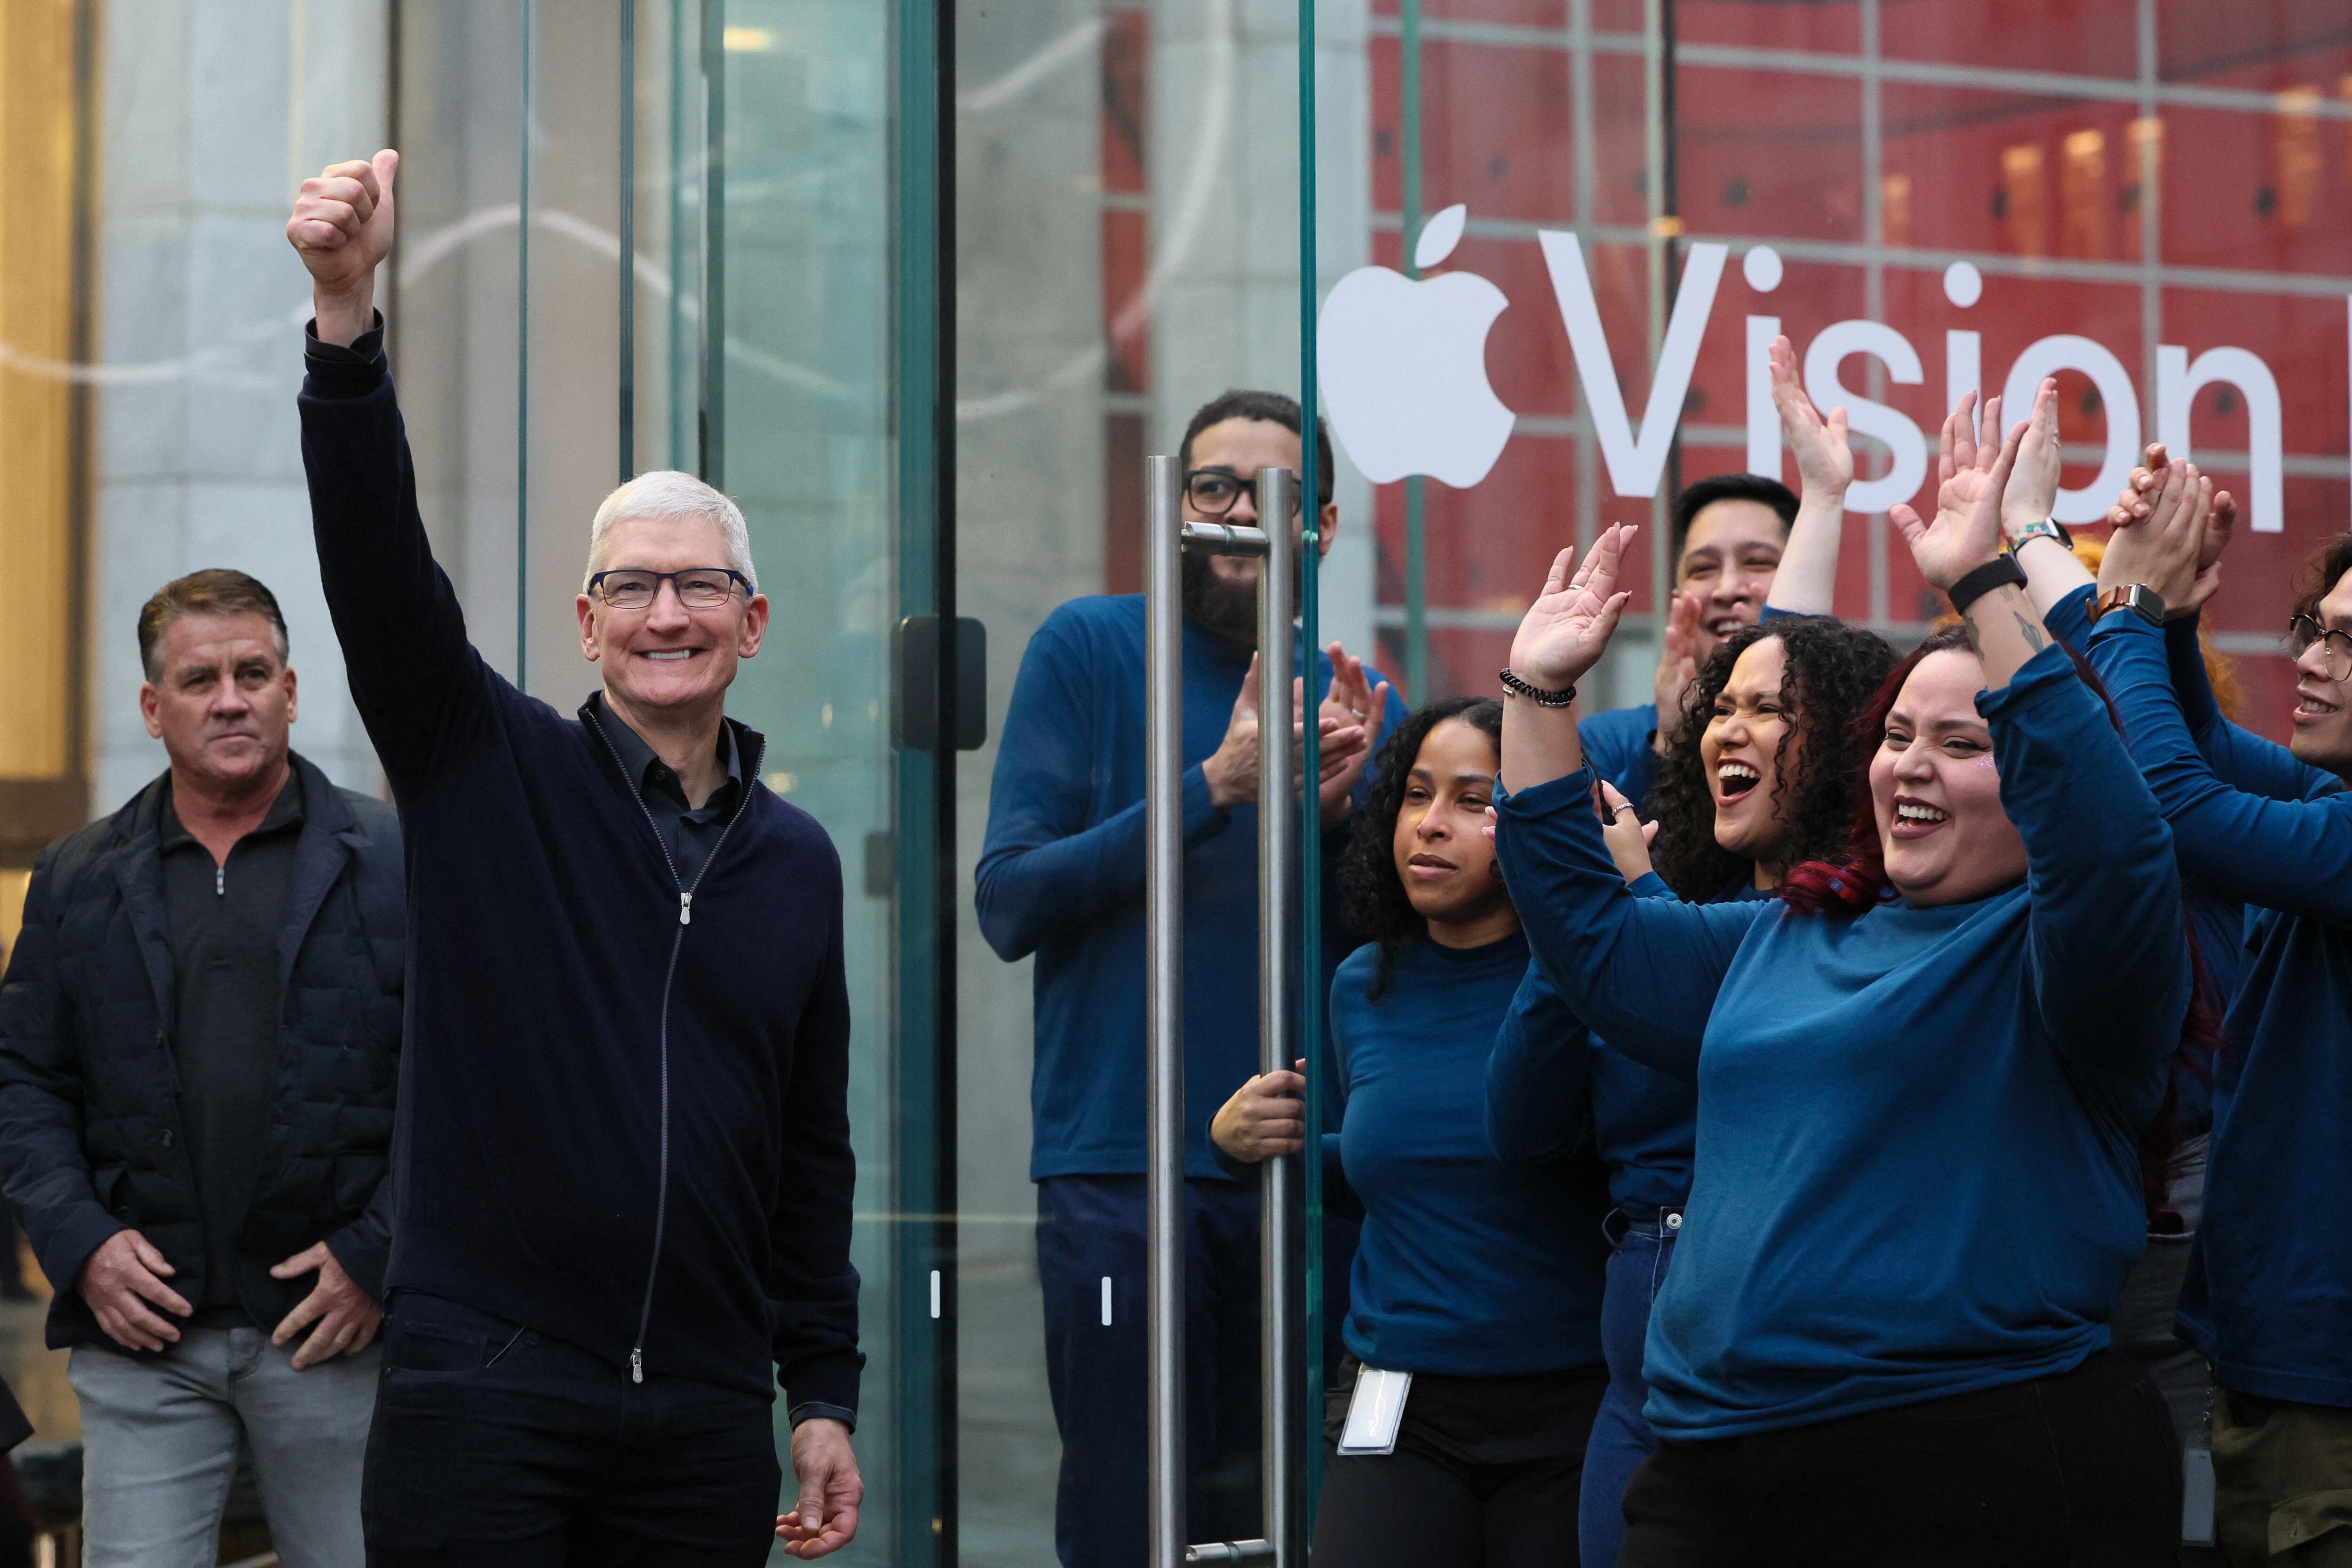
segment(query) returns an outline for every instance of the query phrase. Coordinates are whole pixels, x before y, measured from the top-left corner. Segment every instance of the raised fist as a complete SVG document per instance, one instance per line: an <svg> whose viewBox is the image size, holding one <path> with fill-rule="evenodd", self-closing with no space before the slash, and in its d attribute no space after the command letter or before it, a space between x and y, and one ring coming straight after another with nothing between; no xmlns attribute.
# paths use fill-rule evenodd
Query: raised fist
<svg viewBox="0 0 2352 1568"><path fill-rule="evenodd" d="M330 165L320 175L303 181L286 234L312 277L319 332L322 341L346 344L372 327L374 270L390 250L394 235L394 187L400 154L387 148L368 161L351 161Z"/></svg>

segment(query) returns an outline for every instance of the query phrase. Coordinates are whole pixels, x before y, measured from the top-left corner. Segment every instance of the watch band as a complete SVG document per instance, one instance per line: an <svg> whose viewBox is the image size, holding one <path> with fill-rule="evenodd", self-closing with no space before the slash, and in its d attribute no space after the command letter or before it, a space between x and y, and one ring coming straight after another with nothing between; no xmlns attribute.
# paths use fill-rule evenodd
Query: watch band
<svg viewBox="0 0 2352 1568"><path fill-rule="evenodd" d="M1557 709L1569 707L1575 698L1576 689L1573 683L1562 689L1555 690L1536 687L1507 668L1499 672L1498 679L1507 692L1526 697L1540 707Z"/></svg>
<svg viewBox="0 0 2352 1568"><path fill-rule="evenodd" d="M1987 593L2007 584L2024 585L2028 580L2024 570L2012 555L2003 554L1971 570L1952 584L1947 593L1955 613L1964 615L1970 605Z"/></svg>
<svg viewBox="0 0 2352 1568"><path fill-rule="evenodd" d="M2053 519L2043 519L2020 528L2010 543L2012 553L2030 540L2046 538L2058 543L2071 553L2074 548L2071 533Z"/></svg>
<svg viewBox="0 0 2352 1568"><path fill-rule="evenodd" d="M2133 584L2108 590L2097 601L2097 618L2103 618L2109 611L2118 608L2127 609L2151 626L2161 627L2165 620L2167 606L2161 595L2146 584Z"/></svg>

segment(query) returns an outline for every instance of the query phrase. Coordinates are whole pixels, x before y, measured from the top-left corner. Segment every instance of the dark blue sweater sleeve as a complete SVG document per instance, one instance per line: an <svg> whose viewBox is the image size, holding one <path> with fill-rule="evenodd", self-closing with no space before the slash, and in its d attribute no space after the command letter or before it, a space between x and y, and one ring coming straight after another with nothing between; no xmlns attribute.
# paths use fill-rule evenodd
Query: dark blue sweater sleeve
<svg viewBox="0 0 2352 1568"><path fill-rule="evenodd" d="M1700 1042L1717 992L1745 933L1772 904L1759 901L1700 905L1639 896L1628 889L1609 853L1591 803L1593 775L1582 770L1512 795L1497 792L1497 857L1537 961L1575 1014L1622 1055L1685 1080L1695 1075Z"/></svg>
<svg viewBox="0 0 2352 1568"><path fill-rule="evenodd" d="M2341 789L2341 781L2332 774L2300 762L2287 749L2233 724L2222 715L2211 685L2199 636L2199 618L2193 616L2165 623L2165 658L2182 718L2197 748L2222 781L2233 787L2277 800L2305 801Z"/></svg>
<svg viewBox="0 0 2352 1568"><path fill-rule="evenodd" d="M2069 647L2078 652L2085 651L2093 624L2090 613L2096 593L2095 584L2085 584L2063 595L2043 617L2046 629Z"/></svg>
<svg viewBox="0 0 2352 1568"><path fill-rule="evenodd" d="M1145 879L1146 805L1140 801L1098 822L1089 822L1097 747L1108 739L1096 736L1086 649L1058 617L1048 617L1024 653L1007 712L991 792L989 825L976 872L975 909L982 933L1000 957L1010 963L1029 955L1057 936L1080 931L1110 909L1141 900ZM1225 829L1231 816L1212 804L1202 769L1196 764L1182 774L1183 839L1189 847Z"/></svg>
<svg viewBox="0 0 2352 1568"><path fill-rule="evenodd" d="M395 792L413 792L489 711L494 674L470 646L457 593L435 561L417 504L414 467L382 345L379 325L346 350L310 340L306 381L299 400L302 447L324 594L344 657L352 698Z"/></svg>
<svg viewBox="0 0 2352 1568"><path fill-rule="evenodd" d="M1505 1017L1486 1065L1486 1137L1496 1156L1507 1163L1528 1163L1559 1158L1572 1152L1591 1137L1590 1035L1536 963L1531 962Z"/></svg>
<svg viewBox="0 0 2352 1568"><path fill-rule="evenodd" d="M2124 715L2132 754L2176 838L2181 868L2221 896L2343 927L2352 925L2352 803L2335 791L2309 799L2279 799L2258 788L2233 787L2194 741L2182 711L2158 632L2130 616L2110 616L2092 638L2092 660ZM2283 770L2268 767L2272 784L2280 783Z"/></svg>
<svg viewBox="0 0 2352 1568"><path fill-rule="evenodd" d="M2002 690L1980 692L1977 703L1991 727L2002 807L2025 841L2029 898L2028 977L2039 1011L2080 1089L2120 1090L2122 1110L2153 1085L2158 1095L2189 999L2191 973L2172 836L2106 711L2062 647L2053 643L2030 658ZM2126 615L2141 631L2152 655L2158 651L2155 629Z"/></svg>

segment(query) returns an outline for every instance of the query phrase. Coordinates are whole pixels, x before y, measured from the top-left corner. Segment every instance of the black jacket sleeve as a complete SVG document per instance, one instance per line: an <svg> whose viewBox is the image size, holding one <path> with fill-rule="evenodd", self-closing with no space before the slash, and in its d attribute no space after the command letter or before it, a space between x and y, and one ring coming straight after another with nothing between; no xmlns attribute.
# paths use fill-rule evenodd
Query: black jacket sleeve
<svg viewBox="0 0 2352 1568"><path fill-rule="evenodd" d="M43 855L31 878L18 939L0 986L0 1180L30 1239L44 1273L58 1290L71 1290L86 1260L108 1237L127 1227L109 1212L100 1198L84 1147L82 1066L56 973L56 848Z"/></svg>
<svg viewBox="0 0 2352 1568"><path fill-rule="evenodd" d="M498 679L467 641L463 614L453 586L436 563L418 508L413 463L382 346L380 317L376 328L346 349L309 340L305 386L299 400L304 458L323 588L342 651L353 700L396 794L414 794L445 755L483 722L489 710L489 683Z"/></svg>
<svg viewBox="0 0 2352 1568"><path fill-rule="evenodd" d="M827 846L830 884L821 895L830 903L833 939L795 1032L791 1075L786 1084L779 1191L772 1215L769 1291L774 1318L773 1356L793 1423L822 1415L855 1424L863 1355L857 1347L858 1274L850 1260L856 1170L847 1109L850 1015L846 992L839 863Z"/></svg>

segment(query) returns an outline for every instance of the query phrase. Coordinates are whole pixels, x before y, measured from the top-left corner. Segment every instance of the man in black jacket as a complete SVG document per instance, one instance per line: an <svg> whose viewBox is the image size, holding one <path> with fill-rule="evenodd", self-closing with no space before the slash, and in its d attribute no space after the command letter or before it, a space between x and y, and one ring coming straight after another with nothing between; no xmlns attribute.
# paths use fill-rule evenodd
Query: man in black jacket
<svg viewBox="0 0 2352 1568"><path fill-rule="evenodd" d="M761 783L761 739L722 710L739 660L757 653L767 619L740 512L722 495L683 473L646 474L608 496L594 519L578 612L583 656L600 665L604 686L569 719L498 676L468 643L457 595L433 562L373 303L373 270L393 239L393 152L306 180L287 232L312 274L316 319L300 413L321 573L353 691L402 812L408 861L412 939L385 1361L363 1502L372 1564L761 1563L778 1536L795 1557L824 1556L854 1533L862 1489L849 1440L859 1388L841 884L837 856L821 826ZM782 1519L772 1408L778 1381L787 1394L799 1506Z"/></svg>
<svg viewBox="0 0 2352 1568"><path fill-rule="evenodd" d="M166 584L141 611L142 709L171 766L121 810L50 847L31 878L22 931L0 988L0 1173L55 1287L47 1342L69 1347L84 1438L86 1560L95 1568L208 1566L240 1446L250 1452L275 1540L289 1568L352 1568L362 1557L358 1511L365 1431L374 1399L391 1197L387 1171L401 1021L404 920L398 826L388 805L336 787L288 744L298 702L282 616L268 589L242 573L206 570Z"/></svg>

